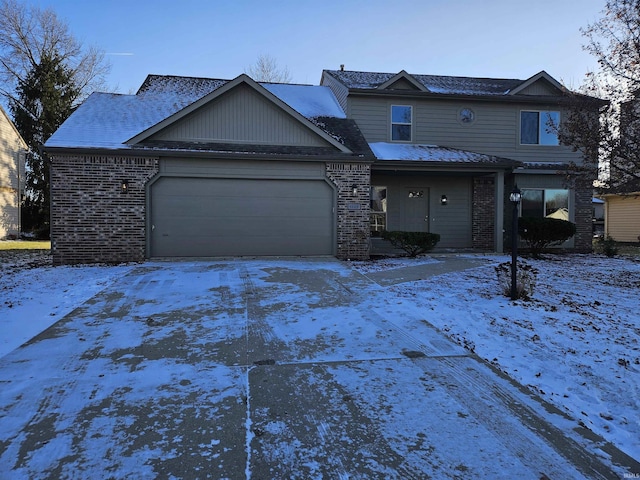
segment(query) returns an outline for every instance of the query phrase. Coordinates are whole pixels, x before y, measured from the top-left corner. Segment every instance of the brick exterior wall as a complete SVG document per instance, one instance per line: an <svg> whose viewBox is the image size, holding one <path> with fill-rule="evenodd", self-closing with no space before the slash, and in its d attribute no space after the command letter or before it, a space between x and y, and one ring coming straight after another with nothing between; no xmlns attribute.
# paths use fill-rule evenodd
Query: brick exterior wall
<svg viewBox="0 0 640 480"><path fill-rule="evenodd" d="M592 200L593 192L592 179L579 177L575 181L574 185L575 191L575 215L576 233L574 239L574 251L582 253L588 253L592 252L593 230L593 211Z"/></svg>
<svg viewBox="0 0 640 480"><path fill-rule="evenodd" d="M337 209L337 257L341 259L363 260L369 258L370 234L369 218L370 200L370 165L361 163L327 163L326 168L326 176L331 180L338 190ZM357 185L357 193L353 194L353 185Z"/></svg>
<svg viewBox="0 0 640 480"><path fill-rule="evenodd" d="M51 158L51 232L53 261L54 265L103 262L114 263L144 260L146 255L146 206L145 185L158 171L158 158L85 155L56 155ZM126 179L130 182L127 193L121 193L121 182Z"/></svg>
<svg viewBox="0 0 640 480"><path fill-rule="evenodd" d="M473 181L472 222L472 244L474 249L495 251L495 181L493 177L485 176L482 177L475 177Z"/></svg>

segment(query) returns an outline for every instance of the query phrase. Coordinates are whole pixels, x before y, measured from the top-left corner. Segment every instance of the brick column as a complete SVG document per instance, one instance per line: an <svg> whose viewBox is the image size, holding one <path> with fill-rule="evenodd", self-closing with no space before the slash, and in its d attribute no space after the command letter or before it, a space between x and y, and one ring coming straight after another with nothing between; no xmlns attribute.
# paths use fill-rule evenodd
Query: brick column
<svg viewBox="0 0 640 480"><path fill-rule="evenodd" d="M575 215L576 233L574 239L574 248L576 252L584 253L588 253L592 252L593 231L593 208L592 204L593 188L593 183L592 179L581 176L575 179L574 187L575 207Z"/></svg>
<svg viewBox="0 0 640 480"><path fill-rule="evenodd" d="M53 155L51 159L51 232L53 261L55 265L99 262L114 263L144 260L146 255L146 184L158 171L158 158L87 155ZM121 191L122 180L129 180L126 194Z"/></svg>
<svg viewBox="0 0 640 480"><path fill-rule="evenodd" d="M473 181L472 222L472 244L475 249L494 251L495 247L495 214L496 210L495 187L495 179L491 176L484 176L482 177L474 177Z"/></svg>
<svg viewBox="0 0 640 480"><path fill-rule="evenodd" d="M369 220L370 198L370 165L362 163L327 163L326 168L326 175L337 188L337 257L341 259L369 259L369 241L370 233ZM357 186L357 192L353 192L353 185Z"/></svg>

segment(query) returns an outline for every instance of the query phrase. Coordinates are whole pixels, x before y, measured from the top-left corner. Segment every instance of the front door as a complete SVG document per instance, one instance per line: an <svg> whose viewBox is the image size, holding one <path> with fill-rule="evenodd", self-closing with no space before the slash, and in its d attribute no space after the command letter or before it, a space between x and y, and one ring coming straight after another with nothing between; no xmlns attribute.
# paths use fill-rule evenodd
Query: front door
<svg viewBox="0 0 640 480"><path fill-rule="evenodd" d="M416 232L429 232L429 189L421 187L419 188L411 187L413 188L405 188L405 206L404 210L405 214L404 230Z"/></svg>

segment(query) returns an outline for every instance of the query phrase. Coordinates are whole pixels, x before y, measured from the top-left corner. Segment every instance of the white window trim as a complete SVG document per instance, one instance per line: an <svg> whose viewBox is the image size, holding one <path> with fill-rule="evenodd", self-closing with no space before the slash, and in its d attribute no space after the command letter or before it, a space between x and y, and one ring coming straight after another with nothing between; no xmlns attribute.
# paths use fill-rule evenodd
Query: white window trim
<svg viewBox="0 0 640 480"><path fill-rule="evenodd" d="M519 142L520 146L529 147L558 147L560 144L558 138L558 144L544 144L540 143L540 128L543 128L540 124L540 117L539 115L538 136L538 143L522 143L522 112L534 112L540 114L546 112L558 112L558 123L560 124L562 121L562 116L561 111L557 110L553 110L545 109L547 110L533 109L523 109L519 111L518 126L518 132Z"/></svg>
<svg viewBox="0 0 640 480"><path fill-rule="evenodd" d="M391 142L404 143L411 143L413 140L413 105L392 104L389 109L389 118L390 122L389 137ZM407 123L403 122L393 122L393 107L406 107L410 109L411 115L411 122ZM393 125L410 125L410 140L393 140Z"/></svg>

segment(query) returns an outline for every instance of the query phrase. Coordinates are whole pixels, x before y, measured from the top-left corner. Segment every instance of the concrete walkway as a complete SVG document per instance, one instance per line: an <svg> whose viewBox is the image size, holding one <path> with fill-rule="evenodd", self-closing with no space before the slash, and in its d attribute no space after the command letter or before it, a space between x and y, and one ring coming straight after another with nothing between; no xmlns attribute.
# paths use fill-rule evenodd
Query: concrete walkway
<svg viewBox="0 0 640 480"><path fill-rule="evenodd" d="M488 260L450 256L434 256L432 262L409 267L405 267L380 271L367 274L367 277L382 286L388 286L402 283L423 280L435 276L453 272L461 271L486 265Z"/></svg>
<svg viewBox="0 0 640 480"><path fill-rule="evenodd" d="M149 263L138 268L23 347L0 359L0 478L178 478L283 479L338 478L342 479L509 478L542 479L620 478L623 472L640 472L639 464L598 439L584 436L576 422L538 400L436 331L408 301L401 301L381 286L418 274L411 268L392 277L374 274L375 283L336 260L281 261L252 261Z"/></svg>

